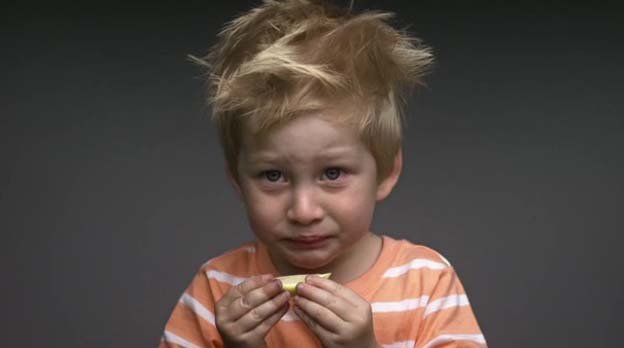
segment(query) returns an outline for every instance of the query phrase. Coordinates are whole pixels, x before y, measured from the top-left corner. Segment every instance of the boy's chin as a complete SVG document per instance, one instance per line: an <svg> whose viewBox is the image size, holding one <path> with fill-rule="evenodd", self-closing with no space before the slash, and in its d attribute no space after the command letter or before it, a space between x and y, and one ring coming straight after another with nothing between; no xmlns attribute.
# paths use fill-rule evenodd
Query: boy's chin
<svg viewBox="0 0 624 348"><path fill-rule="evenodd" d="M333 259L333 258L326 256L321 257L316 255L288 255L286 260L291 267L298 270L297 273L318 273L321 271L325 271Z"/></svg>

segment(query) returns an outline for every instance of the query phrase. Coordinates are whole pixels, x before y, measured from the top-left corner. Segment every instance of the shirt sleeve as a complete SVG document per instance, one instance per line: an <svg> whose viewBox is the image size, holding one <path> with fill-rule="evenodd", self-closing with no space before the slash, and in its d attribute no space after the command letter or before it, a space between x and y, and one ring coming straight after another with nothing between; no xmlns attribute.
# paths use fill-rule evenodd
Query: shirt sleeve
<svg viewBox="0 0 624 348"><path fill-rule="evenodd" d="M487 347L486 341L480 329L463 287L454 269L450 265L440 272L429 296L429 301L423 314L423 318L419 328L415 348L431 348L435 347L442 348L480 348Z"/></svg>
<svg viewBox="0 0 624 348"><path fill-rule="evenodd" d="M215 302L211 285L203 269L200 269L175 306L171 315L167 323L158 348L222 348L223 344L215 324Z"/></svg>

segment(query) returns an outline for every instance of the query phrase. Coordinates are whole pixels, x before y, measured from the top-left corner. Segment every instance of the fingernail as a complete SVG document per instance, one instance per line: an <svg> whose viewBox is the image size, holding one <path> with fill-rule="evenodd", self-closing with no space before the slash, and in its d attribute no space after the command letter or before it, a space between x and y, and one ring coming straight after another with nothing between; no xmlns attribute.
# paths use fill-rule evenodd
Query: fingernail
<svg viewBox="0 0 624 348"><path fill-rule="evenodd" d="M261 276L261 278L263 281L267 281L273 279L274 277L273 275L269 274L265 274Z"/></svg>

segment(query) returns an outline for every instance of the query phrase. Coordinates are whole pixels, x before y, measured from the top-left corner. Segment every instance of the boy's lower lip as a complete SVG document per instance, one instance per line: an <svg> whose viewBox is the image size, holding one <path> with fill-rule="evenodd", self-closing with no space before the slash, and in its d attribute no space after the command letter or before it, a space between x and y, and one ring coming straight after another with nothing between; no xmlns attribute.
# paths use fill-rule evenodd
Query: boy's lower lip
<svg viewBox="0 0 624 348"><path fill-rule="evenodd" d="M295 248L302 249L314 249L322 247L327 243L330 238L331 237L319 237L321 238L307 239L303 240L302 238L301 240L295 239L287 239L288 243L295 247Z"/></svg>

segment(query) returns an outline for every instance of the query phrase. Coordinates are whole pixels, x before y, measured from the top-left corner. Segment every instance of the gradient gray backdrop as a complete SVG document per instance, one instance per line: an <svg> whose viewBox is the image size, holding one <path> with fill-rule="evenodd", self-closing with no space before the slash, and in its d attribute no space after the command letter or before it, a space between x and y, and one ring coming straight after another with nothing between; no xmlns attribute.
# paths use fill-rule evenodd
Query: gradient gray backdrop
<svg viewBox="0 0 624 348"><path fill-rule="evenodd" d="M94 3L89 5L47 4L2 5L1 112L0 230L2 234L2 344L32 347L155 347L174 304L200 265L209 258L251 238L240 204L224 176L222 157L203 105L199 71L184 59L187 53L202 54L213 41L220 24L256 2L234 1L216 5L205 2ZM427 87L412 98L404 152L406 166L396 192L378 208L373 231L429 245L446 255L459 272L490 347L620 347L624 292L621 266L624 126L622 91L624 52L623 17L619 8L558 2L510 4L500 2L463 4L441 1L356 1L358 8L382 8L399 13L398 25L405 25L435 48L437 64Z"/></svg>

